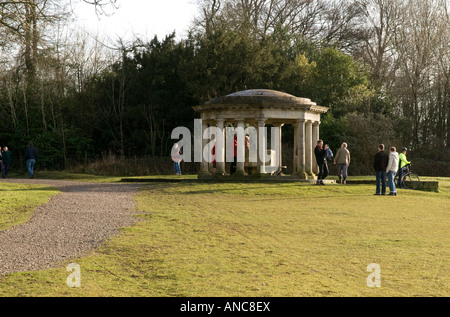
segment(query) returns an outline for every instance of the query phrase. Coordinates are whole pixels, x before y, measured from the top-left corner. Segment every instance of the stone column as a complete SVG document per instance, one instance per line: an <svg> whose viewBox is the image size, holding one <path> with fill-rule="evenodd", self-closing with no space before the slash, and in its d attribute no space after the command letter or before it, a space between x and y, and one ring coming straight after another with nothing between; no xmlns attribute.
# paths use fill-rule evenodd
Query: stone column
<svg viewBox="0 0 450 317"><path fill-rule="evenodd" d="M276 149L277 153L278 164L278 168L280 168L283 166L282 161L282 128L284 124L283 124L277 123L279 124L274 124L274 126L278 131L278 141L277 139L278 144L278 148Z"/></svg>
<svg viewBox="0 0 450 317"><path fill-rule="evenodd" d="M221 131L221 135L220 136L216 136L216 146L215 150L216 160L216 174L224 175L225 173L225 139L224 120L222 119L218 119L216 124L217 128Z"/></svg>
<svg viewBox="0 0 450 317"><path fill-rule="evenodd" d="M313 165L313 125L311 120L307 120L305 126L305 171L308 176L312 178L314 178Z"/></svg>
<svg viewBox="0 0 450 317"><path fill-rule="evenodd" d="M312 144L312 148L313 150L316 146L319 139L320 138L319 133L320 122L318 121L314 122L313 123L313 129ZM313 173L317 175L318 175L319 171L318 168L317 161L314 154L314 149L313 152Z"/></svg>
<svg viewBox="0 0 450 317"><path fill-rule="evenodd" d="M294 134L293 153L293 168L292 173L294 176L297 172L298 151L297 147L298 129L298 125L297 123L293 123L294 130Z"/></svg>
<svg viewBox="0 0 450 317"><path fill-rule="evenodd" d="M208 168L208 163L205 159L203 155L203 150L207 144L207 140L205 140L204 135L205 130L208 128L208 124L206 120L202 120L202 127L201 132L202 138L201 136L202 144L202 159L200 165L200 175L210 175Z"/></svg>
<svg viewBox="0 0 450 317"><path fill-rule="evenodd" d="M297 126L295 130L296 136L297 159L296 174L299 178L303 179L307 179L307 175L305 171L305 120L302 119L297 121Z"/></svg>
<svg viewBox="0 0 450 317"><path fill-rule="evenodd" d="M243 120L239 120L237 124L238 129L243 132L242 133L242 137L238 131L238 143L237 156L237 160L236 173L239 175L244 175L245 173L244 165L245 163L245 141L244 126L244 122ZM241 158L240 153L243 153L242 157Z"/></svg>
<svg viewBox="0 0 450 317"><path fill-rule="evenodd" d="M267 140L264 131L260 131L260 128L264 128L265 126L265 121L266 120L262 119L257 121L257 126L258 124L257 131L257 137L258 147L257 145L258 155L257 154L258 160L257 159L258 168L258 173L263 174L265 173L265 163L262 158L264 158L267 152Z"/></svg>

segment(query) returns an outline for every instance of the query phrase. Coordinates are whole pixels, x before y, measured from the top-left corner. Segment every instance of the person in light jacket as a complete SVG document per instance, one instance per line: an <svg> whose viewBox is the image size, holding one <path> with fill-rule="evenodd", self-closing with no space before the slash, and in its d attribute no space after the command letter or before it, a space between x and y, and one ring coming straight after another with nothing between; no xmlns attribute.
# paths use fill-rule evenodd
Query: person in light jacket
<svg viewBox="0 0 450 317"><path fill-rule="evenodd" d="M390 150L387 168L386 167L386 171L388 178L388 183L390 191L389 195L394 196L398 195L397 194L396 187L394 180L396 174L398 170L399 162L399 156L397 152L395 147L391 147Z"/></svg>
<svg viewBox="0 0 450 317"><path fill-rule="evenodd" d="M350 163L350 153L347 148L347 143L343 142L345 143L342 143L341 147L337 152L335 157L334 158L334 165L338 164L338 169L339 183L342 184L346 184L346 180L348 176L348 167Z"/></svg>
<svg viewBox="0 0 450 317"><path fill-rule="evenodd" d="M177 143L175 143L172 148L171 153L172 160L174 163L174 165L175 175L179 176L181 175L181 171L180 162L182 161L182 157L180 153L179 144Z"/></svg>
<svg viewBox="0 0 450 317"><path fill-rule="evenodd" d="M397 187L401 187L402 186L402 182L403 172L407 172L405 170L407 166L407 165L411 164L411 162L407 160L406 156L407 148L403 146L401 154L400 152L399 155L399 164L400 164L398 172L398 178Z"/></svg>

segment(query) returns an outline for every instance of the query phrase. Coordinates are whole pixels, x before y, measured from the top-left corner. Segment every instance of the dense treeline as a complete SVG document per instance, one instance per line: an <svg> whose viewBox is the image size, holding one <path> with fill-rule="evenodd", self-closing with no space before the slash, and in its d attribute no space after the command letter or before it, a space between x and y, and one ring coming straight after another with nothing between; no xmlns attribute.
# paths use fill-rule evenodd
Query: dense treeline
<svg viewBox="0 0 450 317"><path fill-rule="evenodd" d="M78 33L71 33L62 23L65 18L64 9L48 5L49 1L16 1L16 15L22 14L23 24L1 23L0 28L13 36L1 36L0 43L3 57L0 76L0 145L8 145L19 165L23 150L28 141L33 141L40 152L40 168L60 169L113 155L118 158L165 157L170 153L172 129L178 126L192 127L195 114L191 108L214 97L246 89L262 88L280 90L298 96L309 98L331 110L322 120L321 137L335 149L346 140L352 155L351 174L370 173L373 154L378 143L410 148L408 159L413 159L421 174L449 175L450 55L448 0L355 0L351 1L259 0L204 0L199 3L201 12L187 37L178 41L174 34L147 42L138 39L126 43L120 40L114 49L107 48ZM289 146L292 134L287 126L283 139ZM0 9L4 12L12 1L0 4Z"/></svg>

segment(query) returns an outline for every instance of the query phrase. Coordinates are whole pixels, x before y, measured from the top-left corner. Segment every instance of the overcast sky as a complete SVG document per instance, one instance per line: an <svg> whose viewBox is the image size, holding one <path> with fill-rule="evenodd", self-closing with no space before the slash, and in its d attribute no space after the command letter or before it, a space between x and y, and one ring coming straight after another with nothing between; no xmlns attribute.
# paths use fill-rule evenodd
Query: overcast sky
<svg viewBox="0 0 450 317"><path fill-rule="evenodd" d="M94 34L104 35L115 41L118 37L125 39L132 39L134 34L143 39L151 40L155 34L161 39L175 30L178 38L186 37L186 32L198 10L196 0L118 0L118 9L114 10L110 8L106 11L114 13L109 16L102 15L96 16L94 8L90 5L79 3L75 6L75 13L80 24L84 25L87 30Z"/></svg>

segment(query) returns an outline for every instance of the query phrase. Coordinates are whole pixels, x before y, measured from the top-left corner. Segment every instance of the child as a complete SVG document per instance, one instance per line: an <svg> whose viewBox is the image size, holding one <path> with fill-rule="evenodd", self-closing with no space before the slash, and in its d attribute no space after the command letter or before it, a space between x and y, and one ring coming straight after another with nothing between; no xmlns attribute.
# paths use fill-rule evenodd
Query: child
<svg viewBox="0 0 450 317"><path fill-rule="evenodd" d="M328 146L328 149L326 149L326 159L331 162L333 161L333 156L334 156L332 151Z"/></svg>

